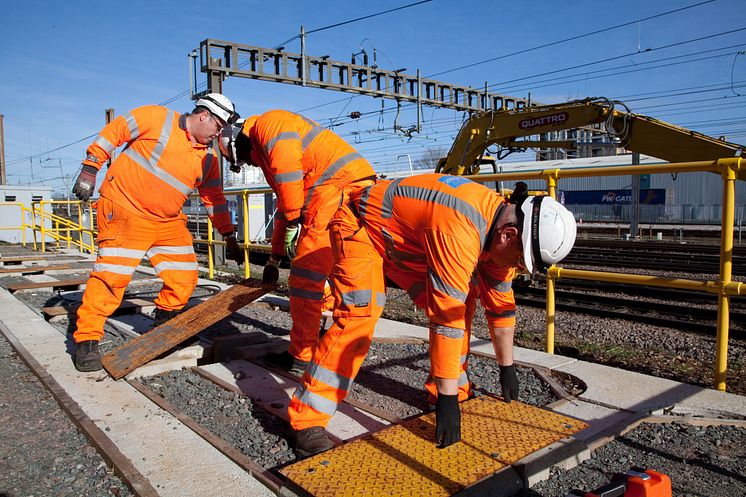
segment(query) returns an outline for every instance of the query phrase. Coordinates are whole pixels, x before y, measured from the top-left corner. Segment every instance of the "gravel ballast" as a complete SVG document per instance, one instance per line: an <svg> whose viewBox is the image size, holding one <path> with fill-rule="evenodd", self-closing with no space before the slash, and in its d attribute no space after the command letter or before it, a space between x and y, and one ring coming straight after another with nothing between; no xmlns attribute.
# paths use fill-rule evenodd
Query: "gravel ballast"
<svg viewBox="0 0 746 497"><path fill-rule="evenodd" d="M105 462L3 339L0 345L0 427L2 451L0 455L0 496L128 496L133 494L106 466ZM615 473L637 466L658 470L671 476L675 496L732 497L746 495L746 429L738 426L692 426L683 417L680 423L665 424L645 423L593 451L590 459L571 470L552 469L550 478L521 493L521 497L564 497L572 488L591 490L609 481ZM190 371L174 371L142 381L202 425L268 469L296 459L289 446L287 425L249 398L227 391ZM350 396L401 417L416 415L428 409L426 396L422 387L429 364L426 344L374 344ZM684 360L708 363L712 360L712 342L679 332L621 321L609 322L570 313L558 314L558 340L612 344L619 336L631 347L639 347L650 355L649 369L665 360L658 352L669 349ZM286 335L291 325L288 313L247 307L205 332L207 336L261 331L273 336ZM558 399L541 379L529 369L518 368L521 385L521 401L543 406ZM470 358L470 377L480 392L500 393L497 369L493 361ZM518 317L521 328L519 340L530 342L542 334L544 316L541 310L520 308ZM409 322L422 321L422 313L413 313L407 300L394 293L390 298L386 317L406 316ZM52 293L36 292L36 296L24 300L33 308L53 297ZM734 343L731 358L742 362L744 344ZM107 336L107 348L124 339L115 333ZM54 324L64 333L69 331L70 323L63 320ZM474 333L484 337L479 315ZM706 384L709 379L702 375L701 382Z"/></svg>
<svg viewBox="0 0 746 497"><path fill-rule="evenodd" d="M0 497L94 497L103 496L128 497L134 495L112 470L59 406L51 394L20 359L4 336L0 335L0 418Z"/></svg>

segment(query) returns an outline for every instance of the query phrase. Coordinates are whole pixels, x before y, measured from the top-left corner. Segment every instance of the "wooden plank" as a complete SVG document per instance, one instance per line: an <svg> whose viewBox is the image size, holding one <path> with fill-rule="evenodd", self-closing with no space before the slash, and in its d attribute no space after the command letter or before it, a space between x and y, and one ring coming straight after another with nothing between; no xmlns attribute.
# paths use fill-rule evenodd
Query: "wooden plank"
<svg viewBox="0 0 746 497"><path fill-rule="evenodd" d="M258 280L247 279L217 294L177 316L164 324L137 338L131 339L102 357L102 365L116 381L130 372L153 359L253 301L274 289L276 285L264 285Z"/></svg>
<svg viewBox="0 0 746 497"><path fill-rule="evenodd" d="M46 288L53 288L51 289L60 288L77 287L87 284L88 278L80 278L76 279L62 280L48 282L26 283L17 284L8 286L7 290L12 293L19 290Z"/></svg>
<svg viewBox="0 0 746 497"><path fill-rule="evenodd" d="M146 299L136 298L123 300L119 307L112 315L132 314L141 311L143 307L151 307L155 305L152 298L151 300ZM81 304L78 302L73 303L69 303L65 305L45 307L42 308L42 312L48 319L53 317L67 315L74 315Z"/></svg>
<svg viewBox="0 0 746 497"><path fill-rule="evenodd" d="M31 274L42 273L47 271L58 270L65 270L72 269L72 266L68 265L61 265L53 266L39 266L19 268L0 268L0 274L11 273Z"/></svg>

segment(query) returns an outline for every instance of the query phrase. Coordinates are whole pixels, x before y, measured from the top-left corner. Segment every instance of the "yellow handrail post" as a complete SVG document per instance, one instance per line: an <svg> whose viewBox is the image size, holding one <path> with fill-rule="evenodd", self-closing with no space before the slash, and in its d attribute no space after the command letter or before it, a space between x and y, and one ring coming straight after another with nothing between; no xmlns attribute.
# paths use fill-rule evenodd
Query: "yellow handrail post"
<svg viewBox="0 0 746 497"><path fill-rule="evenodd" d="M27 210L29 214L31 219L31 223L29 226L32 232L33 236L33 246L34 250L37 250L37 233L35 221L35 217L36 215L33 208L33 203L30 209L25 209Z"/></svg>
<svg viewBox="0 0 746 497"><path fill-rule="evenodd" d="M732 276L733 228L734 223L735 185L737 173L741 167L741 158L721 159L717 164L722 167L723 191L720 265L718 303L716 346L716 351L714 369L714 387L721 391L726 391L727 363L729 325L729 313L730 295L725 292L725 286L731 282Z"/></svg>
<svg viewBox="0 0 746 497"><path fill-rule="evenodd" d="M208 223L207 231L208 237L207 241L208 249L208 274L210 279L214 279L214 271L213 248L213 242L214 244L212 223L208 215Z"/></svg>
<svg viewBox="0 0 746 497"><path fill-rule="evenodd" d="M46 251L46 242L45 237L46 239L45 223L43 205L43 200L39 204L39 213L38 213L40 225L41 239L41 251L44 252ZM32 209L34 204L32 202Z"/></svg>
<svg viewBox="0 0 746 497"><path fill-rule="evenodd" d="M80 244L79 249L82 254L84 250L84 244L82 218L82 209L81 203L79 200L76 204L77 210L77 220L78 238Z"/></svg>
<svg viewBox="0 0 746 497"><path fill-rule="evenodd" d="M545 351L550 354L554 354L555 328L555 316L556 312L555 301L555 280L548 270L546 281L547 288L546 289L546 338ZM559 169L549 170L544 171L547 184L547 189L549 196L556 199L556 188Z"/></svg>
<svg viewBox="0 0 746 497"><path fill-rule="evenodd" d="M249 203L248 201L249 195L247 190L243 190L242 193L243 221L243 225L244 241L243 245L244 257L244 277L249 279L250 275L249 248Z"/></svg>
<svg viewBox="0 0 746 497"><path fill-rule="evenodd" d="M27 243L26 236L26 228L27 226L25 222L25 207L22 203L21 206L21 223L22 243L24 247L25 247Z"/></svg>
<svg viewBox="0 0 746 497"><path fill-rule="evenodd" d="M546 297L546 310L547 314L546 319L546 337L545 352L549 354L554 354L555 348L555 315L556 311L555 304L555 274L559 274L559 268L553 266L548 270L546 282L547 286Z"/></svg>
<svg viewBox="0 0 746 497"><path fill-rule="evenodd" d="M93 212L93 208L91 204L87 204L89 209L89 222L90 244L90 250L91 254L95 253L95 239L94 234L93 217L94 219Z"/></svg>
<svg viewBox="0 0 746 497"><path fill-rule="evenodd" d="M67 228L66 232L67 240L67 249L69 250L71 247L73 238L72 237L72 223L70 218L69 220L69 201L66 201L66 208L68 213Z"/></svg>

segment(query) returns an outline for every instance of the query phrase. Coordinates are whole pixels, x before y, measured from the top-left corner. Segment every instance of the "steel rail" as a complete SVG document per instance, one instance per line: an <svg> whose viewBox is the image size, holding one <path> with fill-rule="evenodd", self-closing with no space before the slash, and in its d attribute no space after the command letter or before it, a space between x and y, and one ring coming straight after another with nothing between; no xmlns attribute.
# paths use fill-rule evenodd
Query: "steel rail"
<svg viewBox="0 0 746 497"><path fill-rule="evenodd" d="M254 461L216 435L200 425L197 421L183 412L144 384L136 380L127 380L128 383L163 410L167 411L182 423L251 475L272 491L277 494L286 481L260 466Z"/></svg>
<svg viewBox="0 0 746 497"><path fill-rule="evenodd" d="M566 291L555 291L556 308L567 311L589 314L605 318L621 319L659 326L689 331L714 337L717 314L717 309L695 308L658 302L653 302ZM545 290L536 288L521 288L516 295L516 304L542 308L546 306ZM746 313L732 311L731 333L733 339L746 339L746 328L739 323L746 323Z"/></svg>

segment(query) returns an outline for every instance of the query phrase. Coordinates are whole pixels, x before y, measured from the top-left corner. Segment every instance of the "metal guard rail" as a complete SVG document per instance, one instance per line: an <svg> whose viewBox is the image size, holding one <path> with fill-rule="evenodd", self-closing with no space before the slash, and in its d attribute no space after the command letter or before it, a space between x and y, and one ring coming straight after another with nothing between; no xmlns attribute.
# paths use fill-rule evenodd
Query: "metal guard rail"
<svg viewBox="0 0 746 497"><path fill-rule="evenodd" d="M33 224L28 224L25 222L26 214L31 215L31 210L26 207L24 203L20 202L0 202L0 206L7 207L17 206L20 210L20 216L21 222L19 226L10 226L4 227L0 226L0 230L20 230L21 234L22 244L24 247L26 244L26 229L33 229ZM36 242L34 239L34 248L36 251Z"/></svg>
<svg viewBox="0 0 746 497"><path fill-rule="evenodd" d="M715 281L701 281L681 279L672 279L619 273L573 270L552 266L547 273L546 324L546 352L554 354L555 294L555 281L562 277L596 281L614 282L645 286L701 291L718 294L718 313L716 331L716 352L714 364L714 387L721 391L726 391L727 359L730 312L730 299L732 295L746 295L746 283L732 282L732 261L734 234L735 182L739 172L746 170L746 166L740 157L707 161L646 165L603 167L566 170L554 169L533 172L488 174L466 177L481 182L512 180L538 179L546 181L548 194L556 199L557 181L562 178L648 174L686 173L702 171L719 173L723 181L722 215L721 220L721 244L719 280Z"/></svg>
<svg viewBox="0 0 746 497"><path fill-rule="evenodd" d="M68 248L75 246L82 252L95 253L95 238L96 232L93 226L93 212L89 204L85 204L79 201L66 200L62 201L43 201L32 202L31 210L34 222L32 227L34 234L34 246L36 250L36 233L39 232L40 236L41 251L46 252L46 241L48 237L56 242L57 247L61 247L61 242L65 242ZM55 214L53 210L47 211L44 206L65 205L76 207L77 211L77 222L69 218ZM85 213L88 217L88 226L84 226L81 221ZM53 227L47 228L47 221ZM73 237L73 233L77 234L77 238Z"/></svg>

